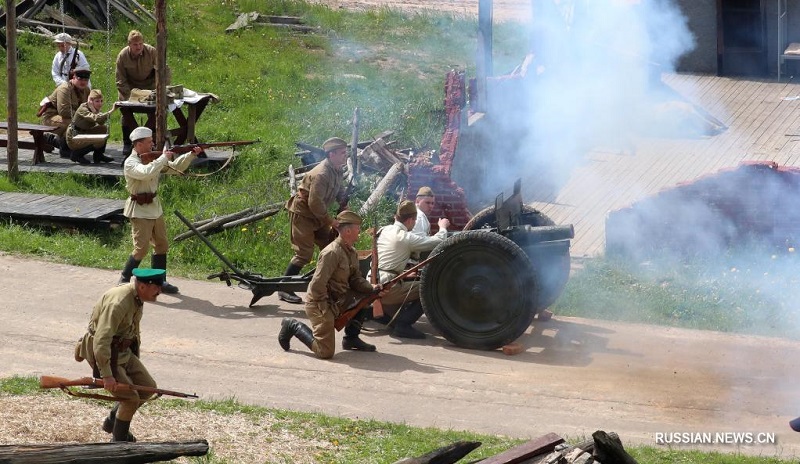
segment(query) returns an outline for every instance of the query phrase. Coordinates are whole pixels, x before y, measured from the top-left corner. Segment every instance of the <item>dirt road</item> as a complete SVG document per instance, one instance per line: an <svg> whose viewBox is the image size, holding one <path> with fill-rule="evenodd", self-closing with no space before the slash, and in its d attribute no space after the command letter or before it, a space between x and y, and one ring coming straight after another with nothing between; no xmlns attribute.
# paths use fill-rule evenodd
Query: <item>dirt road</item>
<svg viewBox="0 0 800 464"><path fill-rule="evenodd" d="M161 297L158 304L146 304L143 322L143 359L164 388L195 391L206 399L236 398L245 403L347 416L531 438L552 431L568 437L587 436L597 429L617 432L627 441L653 444L657 433L684 432L777 433L777 443L742 446L700 444L698 448L784 456L800 455L800 434L792 433L786 423L800 413L796 382L800 359L800 342L557 317L548 323L540 323L520 339L527 351L515 356L458 349L436 335L423 342L402 342L377 331L365 335L378 349L378 353L338 353L332 361L317 360L302 347L283 353L276 340L282 316L305 317L301 308L267 297L254 309L247 308L251 293L219 283L173 279L184 294ZM73 342L84 332L93 303L118 278L115 272L33 261L0 254L0 313L0 376L52 374L69 377L88 375L87 366L72 361ZM421 328L431 334L433 329L423 322Z"/></svg>
<svg viewBox="0 0 800 464"><path fill-rule="evenodd" d="M430 11L445 12L460 15L477 17L479 0L311 0L316 3L326 4L332 8L343 8L355 10L373 9L382 7L395 9L411 13ZM531 15L531 0L493 0L493 19L497 21L530 21Z"/></svg>

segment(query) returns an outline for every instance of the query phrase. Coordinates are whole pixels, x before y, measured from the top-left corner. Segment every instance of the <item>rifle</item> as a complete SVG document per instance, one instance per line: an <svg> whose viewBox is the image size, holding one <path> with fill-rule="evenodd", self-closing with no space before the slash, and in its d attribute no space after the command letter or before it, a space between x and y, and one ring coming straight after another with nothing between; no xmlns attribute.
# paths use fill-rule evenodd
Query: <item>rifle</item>
<svg viewBox="0 0 800 464"><path fill-rule="evenodd" d="M371 269L370 268L371 279L371 283L375 284L379 283L378 278L378 257L377 246L378 232L377 223L376 219L373 223L372 240ZM384 315L381 299L376 299L373 303L373 317L380 317Z"/></svg>
<svg viewBox="0 0 800 464"><path fill-rule="evenodd" d="M73 391L68 387L74 387L81 386L91 388L104 388L104 382L102 378L86 377L72 380L65 378L53 376L41 376L40 381L40 388L44 389L53 388L59 388L66 393L72 396L114 401L120 400L112 396L86 393ZM131 384L117 383L116 388L120 390L139 391L156 395L153 399L166 395L184 398L198 398L197 394L191 394L168 390Z"/></svg>
<svg viewBox="0 0 800 464"><path fill-rule="evenodd" d="M240 146L253 144L259 142L258 140L251 140L249 141L214 142L208 143L197 143L193 144L177 145L162 151L150 151L139 155L144 162L145 157L151 157L154 159L168 151L177 154L183 154L191 151L198 146L204 150L207 148L229 146Z"/></svg>
<svg viewBox="0 0 800 464"><path fill-rule="evenodd" d="M72 60L70 65L68 74L75 70L78 64L79 54L79 43L76 39L75 44L75 48Z"/></svg>
<svg viewBox="0 0 800 464"><path fill-rule="evenodd" d="M379 291L360 299L356 305L340 314L334 321L334 326L337 331L341 331L353 317L354 317L365 307L369 304L380 299ZM396 284L404 279L440 255L441 251L420 262L382 285L382 291L391 289Z"/></svg>

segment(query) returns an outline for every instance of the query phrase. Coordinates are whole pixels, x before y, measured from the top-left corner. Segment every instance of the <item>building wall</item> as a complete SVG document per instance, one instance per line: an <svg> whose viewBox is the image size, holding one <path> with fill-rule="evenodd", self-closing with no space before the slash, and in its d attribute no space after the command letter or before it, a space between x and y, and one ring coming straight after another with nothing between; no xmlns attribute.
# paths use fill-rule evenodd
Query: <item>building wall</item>
<svg viewBox="0 0 800 464"><path fill-rule="evenodd" d="M695 49L684 56L677 62L677 70L683 72L697 72L717 74L717 33L716 0L674 0L688 20L687 24L694 37L695 43Z"/></svg>

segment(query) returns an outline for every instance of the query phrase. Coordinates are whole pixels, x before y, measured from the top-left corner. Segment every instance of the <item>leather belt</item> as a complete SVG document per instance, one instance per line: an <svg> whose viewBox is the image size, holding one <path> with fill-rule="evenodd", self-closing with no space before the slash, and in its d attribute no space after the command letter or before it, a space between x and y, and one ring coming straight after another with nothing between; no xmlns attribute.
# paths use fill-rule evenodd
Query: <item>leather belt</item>
<svg viewBox="0 0 800 464"><path fill-rule="evenodd" d="M130 198L140 205L148 204L152 203L154 199L157 195L157 192L142 192L144 193L132 194L131 193Z"/></svg>

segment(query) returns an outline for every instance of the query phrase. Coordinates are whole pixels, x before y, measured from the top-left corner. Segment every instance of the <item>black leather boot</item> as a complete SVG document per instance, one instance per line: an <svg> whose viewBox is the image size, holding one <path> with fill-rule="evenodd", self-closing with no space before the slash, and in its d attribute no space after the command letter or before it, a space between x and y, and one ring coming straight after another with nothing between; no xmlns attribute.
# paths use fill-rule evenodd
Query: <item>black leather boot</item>
<svg viewBox="0 0 800 464"><path fill-rule="evenodd" d="M130 282L132 275L132 271L139 266L141 260L136 260L131 254L128 259L122 271L121 276L118 282L118 285L122 285Z"/></svg>
<svg viewBox="0 0 800 464"><path fill-rule="evenodd" d="M133 129L134 128L127 127L123 125L121 128L122 130L123 148L122 152L123 158L123 162L131 154L132 150L132 143L130 139L130 135Z"/></svg>
<svg viewBox="0 0 800 464"><path fill-rule="evenodd" d="M154 269L167 269L167 254L153 254L151 257L151 267ZM179 288L169 283L165 280L162 286L162 293L169 294L175 294L179 293Z"/></svg>
<svg viewBox="0 0 800 464"><path fill-rule="evenodd" d="M102 429L107 433L113 433L113 430L117 411L119 407L119 403L116 403L114 407L110 410L109 415L105 418L103 422Z"/></svg>
<svg viewBox="0 0 800 464"><path fill-rule="evenodd" d="M284 318L281 325L281 329L279 333L278 340L281 347L287 352L290 348L290 342L292 337L295 336L311 350L314 339L312 331L308 326L297 320L292 318Z"/></svg>
<svg viewBox="0 0 800 464"><path fill-rule="evenodd" d="M426 338L426 335L412 326L423 314L422 303L419 300L408 303L399 309L400 313L396 315L391 335L399 338L420 339Z"/></svg>
<svg viewBox="0 0 800 464"><path fill-rule="evenodd" d="M112 442L136 442L136 438L129 432L131 421L124 421L119 419L115 419L113 428L112 437Z"/></svg>
<svg viewBox="0 0 800 464"><path fill-rule="evenodd" d="M69 157L71 161L84 165L86 164L90 164L90 161L85 158L85 155L93 151L93 147L90 146L71 151Z"/></svg>
<svg viewBox="0 0 800 464"><path fill-rule="evenodd" d="M93 150L93 160L94 164L105 163L109 163L115 161L112 157L105 155L106 146L105 144L101 147Z"/></svg>
<svg viewBox="0 0 800 464"><path fill-rule="evenodd" d="M286 302L294 304L300 304L303 302L302 298L297 295L293 292L289 292L279 291L278 294L279 299ZM302 269L302 267L297 266L291 263L290 263L287 268L284 274L286 276L291 276L298 275Z"/></svg>
<svg viewBox="0 0 800 464"><path fill-rule="evenodd" d="M345 327L344 330L345 335L342 340L342 346L343 350L352 350L370 352L376 352L376 347L363 341L360 337L361 330L364 322L370 315L371 309L364 308L352 319L348 323Z"/></svg>

